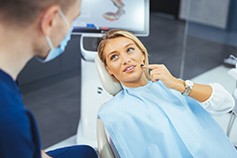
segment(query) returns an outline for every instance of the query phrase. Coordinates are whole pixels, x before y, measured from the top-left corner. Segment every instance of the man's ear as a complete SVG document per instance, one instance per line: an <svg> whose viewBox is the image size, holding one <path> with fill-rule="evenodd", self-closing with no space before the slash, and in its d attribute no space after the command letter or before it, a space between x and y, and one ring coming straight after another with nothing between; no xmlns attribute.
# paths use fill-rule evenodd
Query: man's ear
<svg viewBox="0 0 237 158"><path fill-rule="evenodd" d="M54 5L50 7L42 13L42 16L40 22L40 27L42 31L43 34L46 35L50 35L51 31L53 27L56 23L56 18L58 15L58 11L60 10L60 6L56 5Z"/></svg>

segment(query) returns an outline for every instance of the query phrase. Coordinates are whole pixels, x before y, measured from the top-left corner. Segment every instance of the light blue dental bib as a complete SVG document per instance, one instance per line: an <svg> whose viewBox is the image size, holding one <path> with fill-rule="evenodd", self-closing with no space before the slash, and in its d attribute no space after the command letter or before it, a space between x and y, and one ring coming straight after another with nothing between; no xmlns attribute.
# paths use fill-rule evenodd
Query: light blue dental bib
<svg viewBox="0 0 237 158"><path fill-rule="evenodd" d="M99 116L104 123L107 131L117 151L121 158L188 158L192 157L197 158L237 158L237 153L235 149L228 139L223 131L206 110L201 107L201 104L189 97L183 97L180 93L168 89L160 82L153 83L149 82L148 84L142 87L134 88L125 88L101 108L99 112Z"/></svg>

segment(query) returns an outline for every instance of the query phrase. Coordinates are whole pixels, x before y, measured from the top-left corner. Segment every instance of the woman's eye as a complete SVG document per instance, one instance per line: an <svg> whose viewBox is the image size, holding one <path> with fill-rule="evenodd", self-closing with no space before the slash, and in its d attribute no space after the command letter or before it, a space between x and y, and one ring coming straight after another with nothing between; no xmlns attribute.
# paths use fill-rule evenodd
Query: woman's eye
<svg viewBox="0 0 237 158"><path fill-rule="evenodd" d="M111 61L116 60L118 57L118 55L112 55L110 58Z"/></svg>
<svg viewBox="0 0 237 158"><path fill-rule="evenodd" d="M127 49L127 53L131 53L134 52L135 49L131 47Z"/></svg>

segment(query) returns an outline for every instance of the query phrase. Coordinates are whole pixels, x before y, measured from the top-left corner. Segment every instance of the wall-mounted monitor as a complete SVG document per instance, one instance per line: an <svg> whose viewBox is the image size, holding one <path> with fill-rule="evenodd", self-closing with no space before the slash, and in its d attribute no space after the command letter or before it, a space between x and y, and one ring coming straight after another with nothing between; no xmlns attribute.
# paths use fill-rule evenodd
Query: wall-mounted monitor
<svg viewBox="0 0 237 158"><path fill-rule="evenodd" d="M111 29L124 29L130 31L138 36L149 36L149 20L150 16L149 12L150 4L149 0L83 0L81 7L81 15L78 20L78 23L74 24L73 34L102 34L107 31Z"/></svg>

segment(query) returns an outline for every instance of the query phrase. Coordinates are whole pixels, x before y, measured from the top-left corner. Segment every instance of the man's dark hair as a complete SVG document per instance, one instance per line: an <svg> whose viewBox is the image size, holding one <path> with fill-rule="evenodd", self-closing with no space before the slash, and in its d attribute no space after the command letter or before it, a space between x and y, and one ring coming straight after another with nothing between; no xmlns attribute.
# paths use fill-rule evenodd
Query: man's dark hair
<svg viewBox="0 0 237 158"><path fill-rule="evenodd" d="M9 24L22 25L26 25L33 21L38 14L45 9L50 6L56 4L60 5L62 8L63 12L67 12L68 8L76 1L74 0L0 0L0 24L3 20L3 22L8 22Z"/></svg>

